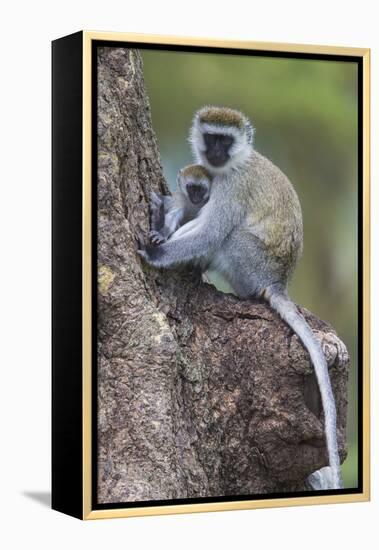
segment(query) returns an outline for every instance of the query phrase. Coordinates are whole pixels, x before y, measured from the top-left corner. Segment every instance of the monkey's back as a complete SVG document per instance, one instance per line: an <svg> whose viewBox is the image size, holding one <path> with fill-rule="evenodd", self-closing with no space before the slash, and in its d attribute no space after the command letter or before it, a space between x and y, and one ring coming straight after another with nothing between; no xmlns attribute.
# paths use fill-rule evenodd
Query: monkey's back
<svg viewBox="0 0 379 550"><path fill-rule="evenodd" d="M303 242L303 230L301 206L297 195L291 183L281 170L268 159L262 155L254 151L248 166L249 173L248 192L248 212L245 223L245 228L262 241L269 254L279 259L290 267L294 267L302 252Z"/></svg>
<svg viewBox="0 0 379 550"><path fill-rule="evenodd" d="M272 162L255 151L242 170L229 175L226 182L229 188L233 190L232 199L243 205L245 216L224 242L222 248L212 260L212 265L226 277L239 296L259 295L269 286L275 283L280 283L285 287L302 252L303 233L301 207L296 193L288 179Z"/></svg>

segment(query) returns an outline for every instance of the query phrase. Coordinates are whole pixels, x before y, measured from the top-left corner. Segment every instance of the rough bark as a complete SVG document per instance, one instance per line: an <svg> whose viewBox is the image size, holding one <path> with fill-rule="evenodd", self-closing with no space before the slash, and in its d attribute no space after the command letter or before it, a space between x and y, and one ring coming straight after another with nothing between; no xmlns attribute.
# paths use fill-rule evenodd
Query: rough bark
<svg viewBox="0 0 379 550"><path fill-rule="evenodd" d="M137 253L137 240L148 231L148 203L151 190L167 193L143 80L141 56L137 50L118 48L102 48L98 57L98 501L103 503L254 494L303 490L306 476L327 463L323 435L322 415L317 388L307 354L292 331L263 303L239 300L204 283L196 270L157 271L143 264ZM347 366L340 361L332 328L301 308L314 329L331 340L329 348L330 370L337 403L341 454L346 455Z"/></svg>

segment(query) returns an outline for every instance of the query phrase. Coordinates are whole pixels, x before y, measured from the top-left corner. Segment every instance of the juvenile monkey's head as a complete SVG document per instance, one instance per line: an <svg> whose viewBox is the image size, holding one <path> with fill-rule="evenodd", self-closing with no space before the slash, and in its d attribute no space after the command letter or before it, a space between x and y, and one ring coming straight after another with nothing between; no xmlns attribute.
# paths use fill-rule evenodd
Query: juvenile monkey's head
<svg viewBox="0 0 379 550"><path fill-rule="evenodd" d="M199 163L207 167L211 173L221 173L234 167L237 167L244 163L251 153L253 146L253 140L254 130L248 118L241 112L227 107L207 106L197 111L195 115L190 133L190 140L194 154Z"/></svg>
<svg viewBox="0 0 379 550"><path fill-rule="evenodd" d="M178 177L178 186L191 203L197 206L203 206L209 199L211 183L211 177L208 171L202 165L189 165L180 170Z"/></svg>

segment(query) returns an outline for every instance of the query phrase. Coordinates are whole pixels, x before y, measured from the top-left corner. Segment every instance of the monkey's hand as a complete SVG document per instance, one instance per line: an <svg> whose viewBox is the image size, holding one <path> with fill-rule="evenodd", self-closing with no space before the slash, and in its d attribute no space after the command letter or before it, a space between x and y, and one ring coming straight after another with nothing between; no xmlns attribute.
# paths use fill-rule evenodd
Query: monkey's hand
<svg viewBox="0 0 379 550"><path fill-rule="evenodd" d="M200 248L199 246L196 250L196 240L189 237L176 240L171 238L163 244L155 245L149 245L138 251L139 254L148 264L158 268L168 268L175 267L180 264L184 264L193 261L198 257L197 253ZM188 222L188 225L192 222Z"/></svg>
<svg viewBox="0 0 379 550"><path fill-rule="evenodd" d="M150 265L156 267L161 267L161 265L159 259L161 255L160 249L163 247L160 245L150 246L152 245L148 245L143 249L138 250L138 253L143 260Z"/></svg>
<svg viewBox="0 0 379 550"><path fill-rule="evenodd" d="M179 265L201 261L205 260L217 250L221 247L226 237L231 231L240 217L240 211L236 212L240 206L237 202L229 201L228 205L224 207L216 198L211 197L208 203L202 208L198 217L182 225L178 230L174 232L166 242L158 246L147 246L141 255L151 265L156 267L167 268L175 267Z"/></svg>
<svg viewBox="0 0 379 550"><path fill-rule="evenodd" d="M149 233L149 237L150 241L153 245L158 245L163 244L166 240L166 239L159 231L155 230L151 230Z"/></svg>

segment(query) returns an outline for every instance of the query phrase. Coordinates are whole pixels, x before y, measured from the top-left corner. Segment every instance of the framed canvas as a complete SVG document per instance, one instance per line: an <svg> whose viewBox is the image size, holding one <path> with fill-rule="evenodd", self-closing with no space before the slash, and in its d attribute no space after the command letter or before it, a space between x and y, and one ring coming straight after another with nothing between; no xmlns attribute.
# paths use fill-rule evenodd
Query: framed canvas
<svg viewBox="0 0 379 550"><path fill-rule="evenodd" d="M369 49L231 41L84 31L53 41L53 299L52 506L56 510L85 519L363 501L369 499Z"/></svg>

